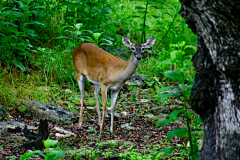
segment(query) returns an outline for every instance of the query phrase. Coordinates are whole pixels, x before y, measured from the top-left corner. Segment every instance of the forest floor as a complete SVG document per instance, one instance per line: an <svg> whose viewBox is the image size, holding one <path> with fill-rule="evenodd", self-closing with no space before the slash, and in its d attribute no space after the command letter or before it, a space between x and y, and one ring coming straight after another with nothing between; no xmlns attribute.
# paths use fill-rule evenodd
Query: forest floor
<svg viewBox="0 0 240 160"><path fill-rule="evenodd" d="M185 128L186 126L180 122L175 122L165 126L156 127L156 124L159 120L156 113L154 117L148 115L153 115L150 110L153 108L160 107L169 110L168 113L176 109L171 109L175 103L177 99L172 99L166 103L158 104L151 95L152 91L136 88L134 94L130 91L134 90L129 87L123 87L119 95L119 98L116 107L116 112L121 113L125 112L127 116L114 116L114 135L110 135L110 118L108 115L105 120L105 128L103 136L100 140L99 135L99 131L98 118L96 114L86 110L86 108L94 106L94 99L93 93L87 94L84 109L84 121L82 130L78 130L78 123L68 124L56 123L48 121L48 128L50 139L58 140L58 148L64 151L66 160L73 159L152 159L155 154L159 151L171 147L176 147L173 153L165 156L161 152L156 159L188 159L186 140L175 135L169 142L167 139L167 134L177 128ZM70 107L78 113L80 108L79 91L73 91L69 89L63 89L59 87L37 86L33 85L28 87L12 87L10 84L10 88L4 88L3 94L13 93L18 96L12 102L22 99L41 101L46 101L66 108ZM8 129L0 132L0 160L19 160L25 153L37 150L36 148L26 149L23 144L35 141L36 137L29 138L25 137L22 129ZM14 104L8 113L8 116L0 119L0 122L6 121L7 122L12 120L20 122L27 125L31 125L38 129L40 123L40 119L29 113L26 113L23 105L19 107ZM58 127L70 132L72 135L68 137L62 137L56 129ZM45 159L41 155L37 154L31 157L31 159L40 160ZM130 97L135 94L137 100L134 102ZM37 129L32 131L35 136L39 133ZM46 155L46 150L45 148L40 151ZM131 126L126 128L121 125L127 125ZM150 101L141 102L141 100L148 100ZM69 106L69 102L73 103ZM182 103L178 106L182 107Z"/></svg>
<svg viewBox="0 0 240 160"><path fill-rule="evenodd" d="M76 159L76 155L82 155L81 159L120 159L119 155L128 159L135 154L136 158L139 154L147 156L153 154L162 149L169 147L174 147L181 148L184 146L182 140L178 137L173 138L170 142L166 140L167 133L176 128L180 127L178 123L172 123L171 125L155 128L156 124L148 118L143 116L136 116L131 108L127 110L132 116L125 118L115 118L114 127L115 132L112 136L109 131L110 125L110 118L106 119L104 135L103 135L102 139L99 139L99 127L96 115L89 118L96 120L90 120L86 118L81 131L78 129L77 124L65 125L48 122L48 129L50 134L50 138L59 140L59 147L65 151L65 159ZM1 149L0 159L18 159L25 153L36 149L28 150L21 146L27 141L20 141L12 140L16 137L25 137L22 131L18 132L9 129L0 139ZM32 125L38 127L40 121L36 118L17 111L12 111L10 114L13 119L28 125ZM56 136L57 131L54 128L55 126L60 127L75 134L76 135L66 138ZM170 156L175 157L182 157L183 159L187 159L186 154L180 152L183 151L178 149ZM122 128L121 125L127 123L134 127L134 130ZM45 159L37 154L34 159ZM104 144L104 142L111 142L108 140L115 140L116 142ZM42 153L46 152L43 148ZM29 140L26 142L33 141L34 140Z"/></svg>

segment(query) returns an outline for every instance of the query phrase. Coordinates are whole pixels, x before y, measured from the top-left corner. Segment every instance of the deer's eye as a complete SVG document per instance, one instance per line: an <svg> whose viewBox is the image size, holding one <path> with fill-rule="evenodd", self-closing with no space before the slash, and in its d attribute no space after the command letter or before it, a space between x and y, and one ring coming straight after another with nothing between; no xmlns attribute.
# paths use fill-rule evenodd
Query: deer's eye
<svg viewBox="0 0 240 160"><path fill-rule="evenodd" d="M135 50L135 48L131 48L131 50Z"/></svg>
<svg viewBox="0 0 240 160"><path fill-rule="evenodd" d="M145 49L146 48L142 48L143 52Z"/></svg>

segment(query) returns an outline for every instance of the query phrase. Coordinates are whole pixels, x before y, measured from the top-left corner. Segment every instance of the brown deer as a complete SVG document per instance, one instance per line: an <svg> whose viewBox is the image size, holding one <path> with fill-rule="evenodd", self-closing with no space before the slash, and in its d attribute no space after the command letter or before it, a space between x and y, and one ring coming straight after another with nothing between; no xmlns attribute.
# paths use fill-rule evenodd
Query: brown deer
<svg viewBox="0 0 240 160"><path fill-rule="evenodd" d="M120 58L112 55L101 49L92 43L83 43L74 51L73 56L73 63L76 71L78 84L80 89L81 95L81 105L79 123L79 127L82 128L83 118L84 91L85 78L86 78L95 85L95 92L94 90L96 106L99 120L100 130L100 138L103 133L104 129L105 118L107 103L107 90L110 89L111 91L111 125L110 132L113 133L114 114L115 106L118 94L121 87L132 75L135 71L137 67L139 62L143 57L144 54L146 54L146 49L151 48L154 44L156 39L154 38L148 39L145 43L141 44L133 44L127 37L122 37L122 41L124 45L130 48L132 52L130 57L128 61L124 61ZM101 115L99 106L98 93L100 89L101 84L101 89L103 105L103 113L101 119Z"/></svg>

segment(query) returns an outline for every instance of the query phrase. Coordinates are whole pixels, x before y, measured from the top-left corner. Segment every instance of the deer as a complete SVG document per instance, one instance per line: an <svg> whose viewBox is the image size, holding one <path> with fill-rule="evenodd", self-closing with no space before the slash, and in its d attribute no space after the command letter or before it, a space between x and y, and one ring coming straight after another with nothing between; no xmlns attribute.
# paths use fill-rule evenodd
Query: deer
<svg viewBox="0 0 240 160"><path fill-rule="evenodd" d="M81 105L80 112L80 116L78 126L80 129L82 128L83 120L84 91L85 81L86 77L91 83L93 83L95 87L94 91L95 103L98 116L98 121L100 128L100 132L99 137L101 137L104 131L105 119L106 110L107 104L107 93L108 89L111 90L111 104L110 108L111 116L111 123L110 132L113 134L114 117L115 107L118 95L121 88L124 83L132 76L136 69L140 61L146 53L146 49L151 48L154 44L157 38L152 38L148 39L145 43L141 44L138 43L134 44L126 37L122 37L122 43L131 49L131 55L128 61L123 61L120 57L114 56L103 50L94 44L92 43L83 43L74 51L73 56L73 62L76 73L79 86L80 90L80 101ZM100 112L98 95L100 88L101 85L101 91L103 107L102 112L102 118Z"/></svg>

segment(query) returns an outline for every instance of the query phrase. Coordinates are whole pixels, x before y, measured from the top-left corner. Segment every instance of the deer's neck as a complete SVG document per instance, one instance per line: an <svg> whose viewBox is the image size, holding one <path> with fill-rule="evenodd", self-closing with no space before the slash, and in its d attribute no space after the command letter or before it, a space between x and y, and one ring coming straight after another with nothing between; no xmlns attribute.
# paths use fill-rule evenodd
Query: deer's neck
<svg viewBox="0 0 240 160"><path fill-rule="evenodd" d="M138 65L139 61L134 58L132 54L131 57L129 59L125 64L124 69L121 75L122 78L126 80L130 78L135 71Z"/></svg>

